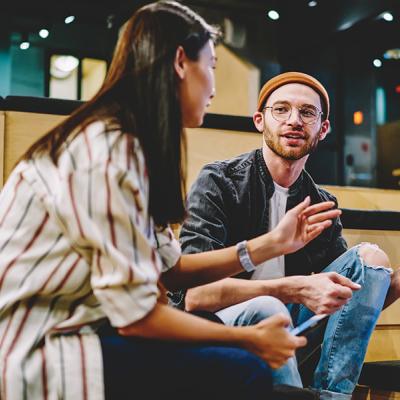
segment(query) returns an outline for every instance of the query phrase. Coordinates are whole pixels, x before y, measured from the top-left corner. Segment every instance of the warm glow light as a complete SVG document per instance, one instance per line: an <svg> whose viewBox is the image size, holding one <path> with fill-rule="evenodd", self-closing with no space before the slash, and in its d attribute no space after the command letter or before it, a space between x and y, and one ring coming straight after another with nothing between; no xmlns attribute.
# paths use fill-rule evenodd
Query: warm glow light
<svg viewBox="0 0 400 400"><path fill-rule="evenodd" d="M363 122L363 112L361 111L355 111L353 115L353 121L355 125L361 125Z"/></svg>

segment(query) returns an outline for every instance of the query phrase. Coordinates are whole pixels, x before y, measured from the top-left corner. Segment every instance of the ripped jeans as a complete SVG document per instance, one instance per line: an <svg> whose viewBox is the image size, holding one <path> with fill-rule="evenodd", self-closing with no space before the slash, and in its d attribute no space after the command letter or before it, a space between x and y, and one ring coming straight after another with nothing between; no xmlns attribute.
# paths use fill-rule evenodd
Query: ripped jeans
<svg viewBox="0 0 400 400"><path fill-rule="evenodd" d="M338 311L330 316L322 339L320 359L314 373L312 387L320 392L321 399L344 399L349 400L357 382L361 371L369 340L381 311L390 283L391 269L384 267L365 265L358 253L359 246L355 246L343 254L321 272L336 272L347 277L362 286L361 290L353 292L351 300ZM216 314L228 325L252 325L278 312L290 313L295 327L303 322L314 314L303 305L295 304L285 305L275 298L268 296L261 296L221 310ZM290 359L286 365L273 373L274 384L286 384L294 386L302 386L301 380L295 359Z"/></svg>

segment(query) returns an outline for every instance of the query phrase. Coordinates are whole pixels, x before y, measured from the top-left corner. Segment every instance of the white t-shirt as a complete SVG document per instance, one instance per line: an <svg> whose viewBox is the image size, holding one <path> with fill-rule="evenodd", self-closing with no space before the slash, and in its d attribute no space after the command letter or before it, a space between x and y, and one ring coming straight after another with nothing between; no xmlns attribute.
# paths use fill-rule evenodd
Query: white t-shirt
<svg viewBox="0 0 400 400"><path fill-rule="evenodd" d="M274 182L275 190L269 202L269 231L275 228L285 214L289 189L281 186ZM284 256L283 255L269 260L259 265L252 275L251 279L270 279L279 278L285 276Z"/></svg>

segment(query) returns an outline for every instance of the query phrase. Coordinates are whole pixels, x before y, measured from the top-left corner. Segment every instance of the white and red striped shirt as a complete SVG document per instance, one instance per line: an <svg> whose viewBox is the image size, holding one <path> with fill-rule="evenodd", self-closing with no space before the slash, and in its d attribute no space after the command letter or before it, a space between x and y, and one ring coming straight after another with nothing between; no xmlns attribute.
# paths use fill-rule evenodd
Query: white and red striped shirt
<svg viewBox="0 0 400 400"><path fill-rule="evenodd" d="M160 274L175 265L180 255L180 248L170 229L157 231L148 210L149 187L144 157L137 139L118 131L106 132L104 122L94 122L64 147L56 167L47 155L20 162L12 173L0 195L0 396L2 400L32 399L99 400L104 398L101 347L95 328L107 317L114 327L126 326L142 318L152 310L158 299L157 282Z"/></svg>

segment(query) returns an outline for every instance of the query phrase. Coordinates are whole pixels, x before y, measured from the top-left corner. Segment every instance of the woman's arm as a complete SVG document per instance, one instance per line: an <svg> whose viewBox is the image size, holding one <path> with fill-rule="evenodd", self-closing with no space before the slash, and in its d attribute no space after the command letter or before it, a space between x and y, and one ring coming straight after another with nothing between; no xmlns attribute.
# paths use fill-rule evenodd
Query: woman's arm
<svg viewBox="0 0 400 400"><path fill-rule="evenodd" d="M284 364L294 353L297 348L305 345L307 340L303 337L296 337L288 333L286 328L289 323L289 318L281 314L269 318L256 325L247 327L231 327L209 321L175 309L165 305L157 303L153 310L142 319L128 326L119 329L120 335L140 337L151 339L159 339L165 341L175 341L193 343L216 344L244 348L256 354L269 364L273 368L277 368Z"/></svg>
<svg viewBox="0 0 400 400"><path fill-rule="evenodd" d="M324 202L309 206L310 200L308 196L304 201L286 213L276 228L270 232L248 241L247 246L252 262L257 265L267 260L278 256L296 251L318 236L324 229L331 225L332 219L341 214L340 210L330 210L334 206L334 202ZM182 288L188 288L209 283L238 273L243 271L235 245L227 248L218 250L181 256L175 267L163 274L162 281L169 290L176 290Z"/></svg>

